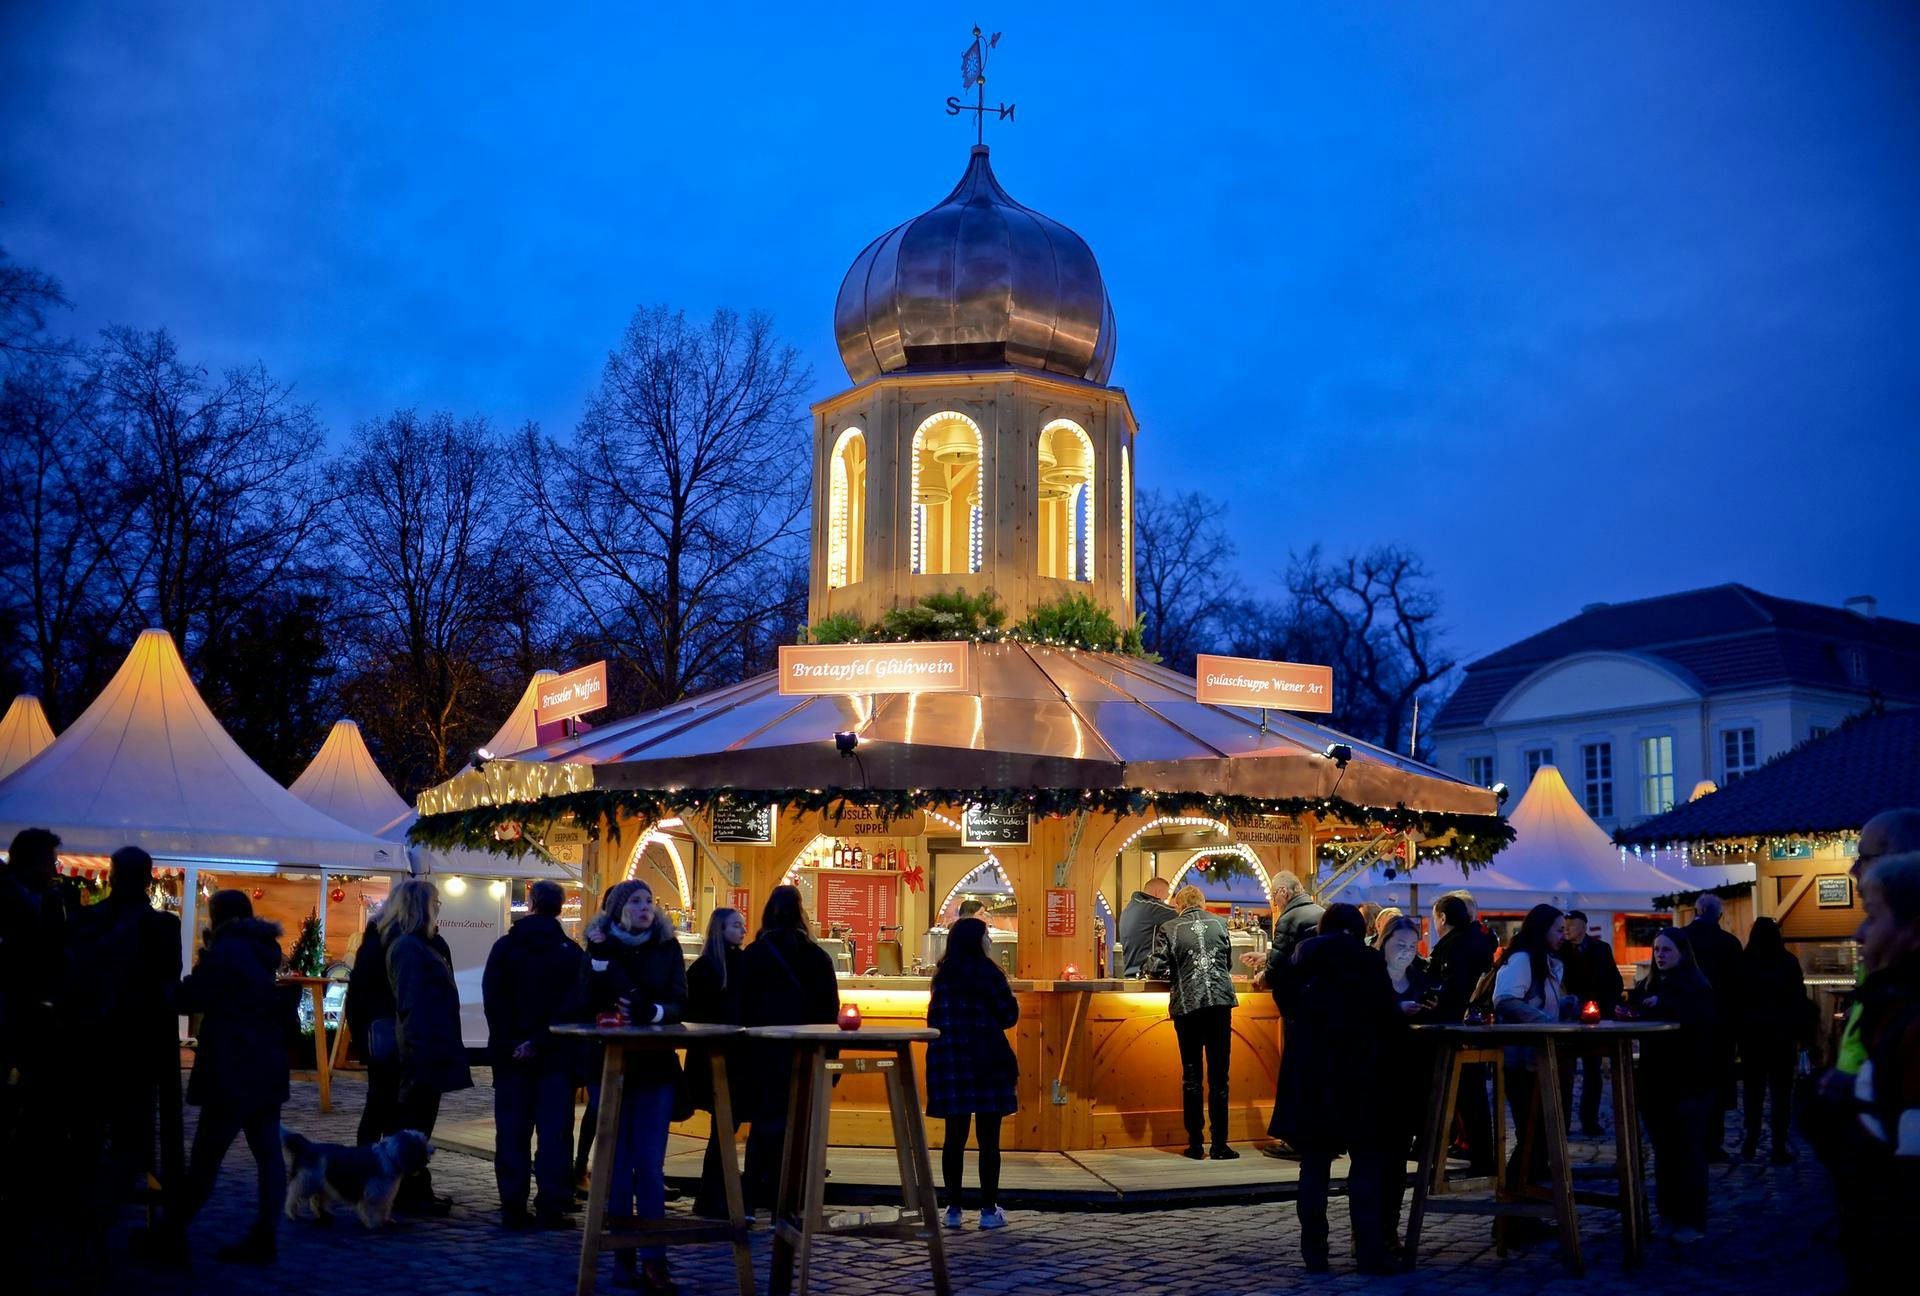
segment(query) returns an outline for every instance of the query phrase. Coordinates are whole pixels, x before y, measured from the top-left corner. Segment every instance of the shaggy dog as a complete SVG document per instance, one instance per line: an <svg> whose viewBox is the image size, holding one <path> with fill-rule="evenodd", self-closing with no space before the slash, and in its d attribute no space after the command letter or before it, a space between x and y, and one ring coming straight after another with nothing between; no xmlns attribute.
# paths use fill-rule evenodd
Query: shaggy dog
<svg viewBox="0 0 1920 1296"><path fill-rule="evenodd" d="M351 1208L366 1228L378 1228L387 1222L403 1179L427 1165L434 1151L425 1134L406 1129L368 1146L318 1144L293 1131L283 1130L282 1137L291 1159L285 1213L289 1219L313 1217L324 1222L334 1206Z"/></svg>

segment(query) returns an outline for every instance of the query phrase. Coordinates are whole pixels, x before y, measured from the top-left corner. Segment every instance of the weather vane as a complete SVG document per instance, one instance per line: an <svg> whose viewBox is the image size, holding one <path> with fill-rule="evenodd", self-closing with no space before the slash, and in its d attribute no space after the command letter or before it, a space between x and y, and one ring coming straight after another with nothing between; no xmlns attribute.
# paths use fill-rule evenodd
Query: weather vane
<svg viewBox="0 0 1920 1296"><path fill-rule="evenodd" d="M976 25L972 30L973 40L962 56L963 90L979 90L976 105L966 105L957 97L950 97L945 101L948 115L958 115L964 112L976 113L977 144L984 145L984 122L987 112L994 112L1000 120L1014 120L1016 104L1002 103L991 109L985 104L986 62L989 51L996 47L1003 33L995 32L983 42L981 27Z"/></svg>

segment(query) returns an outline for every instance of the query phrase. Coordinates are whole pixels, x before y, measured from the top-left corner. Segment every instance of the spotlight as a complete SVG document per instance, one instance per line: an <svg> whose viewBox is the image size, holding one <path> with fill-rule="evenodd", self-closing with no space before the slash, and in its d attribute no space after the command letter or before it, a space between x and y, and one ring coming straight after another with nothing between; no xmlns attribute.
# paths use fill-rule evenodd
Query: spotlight
<svg viewBox="0 0 1920 1296"><path fill-rule="evenodd" d="M488 748L482 747L475 750L473 764L476 769L483 769L486 764L496 758Z"/></svg>
<svg viewBox="0 0 1920 1296"><path fill-rule="evenodd" d="M1490 790L1495 794L1498 804L1504 805L1510 797L1510 790L1508 785L1503 782L1496 782Z"/></svg>
<svg viewBox="0 0 1920 1296"><path fill-rule="evenodd" d="M838 731L833 736L836 748L840 753L849 755L854 753L859 743L859 735L853 731Z"/></svg>
<svg viewBox="0 0 1920 1296"><path fill-rule="evenodd" d="M1329 744L1323 753L1325 757L1335 762L1337 767L1344 770L1353 757L1353 750L1351 746L1344 743L1335 742Z"/></svg>

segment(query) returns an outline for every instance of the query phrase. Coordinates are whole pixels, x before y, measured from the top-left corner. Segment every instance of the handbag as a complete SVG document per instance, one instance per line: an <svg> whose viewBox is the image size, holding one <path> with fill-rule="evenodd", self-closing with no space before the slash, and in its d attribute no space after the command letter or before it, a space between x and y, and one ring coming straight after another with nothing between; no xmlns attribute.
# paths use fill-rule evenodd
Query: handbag
<svg viewBox="0 0 1920 1296"><path fill-rule="evenodd" d="M383 1064L397 1063L400 1059L397 1031L397 1018L390 1016L375 1018L369 1025L367 1046L369 1062Z"/></svg>

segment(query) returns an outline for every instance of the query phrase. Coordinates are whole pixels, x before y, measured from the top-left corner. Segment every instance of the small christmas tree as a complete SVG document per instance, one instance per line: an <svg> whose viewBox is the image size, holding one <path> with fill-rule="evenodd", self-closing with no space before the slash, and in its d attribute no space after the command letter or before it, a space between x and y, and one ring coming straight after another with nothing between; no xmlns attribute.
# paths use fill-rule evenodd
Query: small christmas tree
<svg viewBox="0 0 1920 1296"><path fill-rule="evenodd" d="M321 938L319 921L316 912L311 912L302 922L295 945L288 958L288 970L294 974L306 976L320 976L324 968L325 958Z"/></svg>

